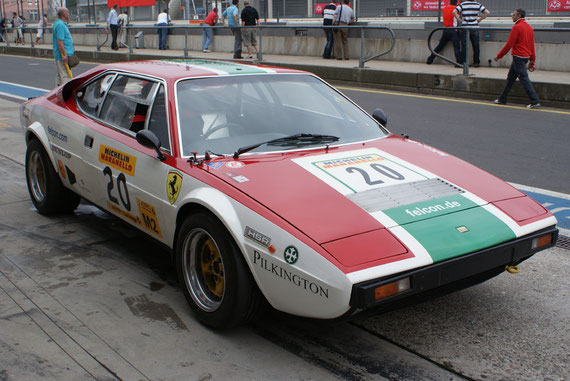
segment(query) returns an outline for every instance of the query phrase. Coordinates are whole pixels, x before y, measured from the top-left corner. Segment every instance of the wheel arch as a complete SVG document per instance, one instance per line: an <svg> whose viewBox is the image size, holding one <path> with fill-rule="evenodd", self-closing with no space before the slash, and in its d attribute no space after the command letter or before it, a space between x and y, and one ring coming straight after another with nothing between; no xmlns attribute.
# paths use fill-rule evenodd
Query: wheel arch
<svg viewBox="0 0 570 381"><path fill-rule="evenodd" d="M237 212L226 195L216 189L210 188L201 188L192 191L182 200L183 204L178 209L176 217L176 227L173 239L172 250L173 256L176 251L176 245L180 228L186 216L199 211L203 211L212 214L222 225L234 240L243 258L247 262L245 255L238 239L241 225Z"/></svg>
<svg viewBox="0 0 570 381"><path fill-rule="evenodd" d="M38 122L35 122L26 128L25 133L25 141L27 146L31 140L35 139L39 141L42 145L49 158L53 168L57 168L57 165L51 149L49 147L49 139L45 129L42 124Z"/></svg>

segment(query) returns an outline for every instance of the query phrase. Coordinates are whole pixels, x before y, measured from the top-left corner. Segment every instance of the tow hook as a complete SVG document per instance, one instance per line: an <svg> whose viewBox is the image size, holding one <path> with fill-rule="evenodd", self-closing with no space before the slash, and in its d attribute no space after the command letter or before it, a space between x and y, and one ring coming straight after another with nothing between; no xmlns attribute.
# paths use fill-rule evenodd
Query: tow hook
<svg viewBox="0 0 570 381"><path fill-rule="evenodd" d="M517 266L506 266L505 269L508 273L513 274L517 274L519 271L519 267Z"/></svg>

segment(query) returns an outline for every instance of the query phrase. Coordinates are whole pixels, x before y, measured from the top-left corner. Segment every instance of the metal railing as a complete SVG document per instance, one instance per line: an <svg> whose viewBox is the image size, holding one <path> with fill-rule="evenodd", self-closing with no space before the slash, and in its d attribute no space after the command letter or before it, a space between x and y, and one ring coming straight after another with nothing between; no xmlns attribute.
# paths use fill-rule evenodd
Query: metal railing
<svg viewBox="0 0 570 381"><path fill-rule="evenodd" d="M360 25L344 25L340 27L359 31L360 46L359 63L359 68L365 68L364 64L369 61L389 53L393 50L396 38L393 30L388 27ZM129 53L133 54L134 38L135 32L151 30L155 33L158 29L183 30L184 41L183 58L189 58L188 40L190 36L188 32L192 30L202 30L205 26L197 25L172 25L166 26L148 25L130 26L123 27L126 31L126 40ZM270 30L279 29L286 29L291 30L297 33L300 31L307 31L311 29L319 30L340 28L338 26L290 25L260 25L256 26L238 27L241 28L257 28L259 32L257 36L258 40L258 48L257 59L263 62L263 46L264 32L268 34ZM366 32L375 30L386 31L390 40L389 47L381 52L366 58ZM94 31L96 34L96 50L100 51L103 46L108 42L110 35L110 31L104 26L92 25L94 26L70 26L69 28L73 36L73 31L80 30ZM25 31L30 33L31 46L34 47L34 36L39 28L36 26L27 26ZM230 26L208 26L209 28L221 30L231 30ZM45 32L51 31L51 27L43 28ZM201 38L201 33L198 37L194 36L194 38ZM8 37L7 42L8 47L10 43ZM307 35L301 33L302 36Z"/></svg>
<svg viewBox="0 0 570 381"><path fill-rule="evenodd" d="M463 75L469 76L470 48L469 34L467 31L475 29L481 31L495 31L511 33L512 28L492 27L437 27L428 35L427 42L428 48L432 54L441 59L463 69ZM461 64L434 51L431 46L432 35L439 30L455 30L459 33L458 37L458 41L465 50L465 61ZM570 28L535 28L534 30L535 34L541 32L570 32ZM466 31L463 37L464 37L462 42L460 31Z"/></svg>

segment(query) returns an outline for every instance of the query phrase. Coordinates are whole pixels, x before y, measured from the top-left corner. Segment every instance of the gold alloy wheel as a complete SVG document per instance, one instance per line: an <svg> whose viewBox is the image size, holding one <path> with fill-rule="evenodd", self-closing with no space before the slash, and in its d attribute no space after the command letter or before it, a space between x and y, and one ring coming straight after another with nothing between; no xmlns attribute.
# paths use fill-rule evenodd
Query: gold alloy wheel
<svg viewBox="0 0 570 381"><path fill-rule="evenodd" d="M212 312L218 309L223 299L225 288L224 264L217 244L210 234L205 230L201 228L193 228L185 238L183 246L183 266L185 284L194 302L203 310L207 312Z"/></svg>

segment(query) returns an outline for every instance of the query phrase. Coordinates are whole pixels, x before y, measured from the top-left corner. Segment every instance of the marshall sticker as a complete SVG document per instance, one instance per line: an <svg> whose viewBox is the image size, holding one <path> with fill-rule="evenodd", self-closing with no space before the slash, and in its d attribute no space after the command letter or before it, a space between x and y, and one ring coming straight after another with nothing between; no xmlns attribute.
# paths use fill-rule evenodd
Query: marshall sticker
<svg viewBox="0 0 570 381"><path fill-rule="evenodd" d="M271 238L268 237L247 226L246 227L244 234L246 237L251 239L257 242L263 246L268 247L271 245Z"/></svg>
<svg viewBox="0 0 570 381"><path fill-rule="evenodd" d="M254 249L253 263L255 265L279 278L280 278L296 286L322 298L328 299L329 289L316 282L306 279L292 271L286 269L262 257L261 253L255 250Z"/></svg>
<svg viewBox="0 0 570 381"><path fill-rule="evenodd" d="M142 218L142 225L145 229L158 236L162 238L162 235L155 210L153 206L137 198L137 203L140 215Z"/></svg>
<svg viewBox="0 0 570 381"><path fill-rule="evenodd" d="M99 154L99 161L128 174L134 176L136 165L136 157L127 154L104 145L101 144Z"/></svg>

